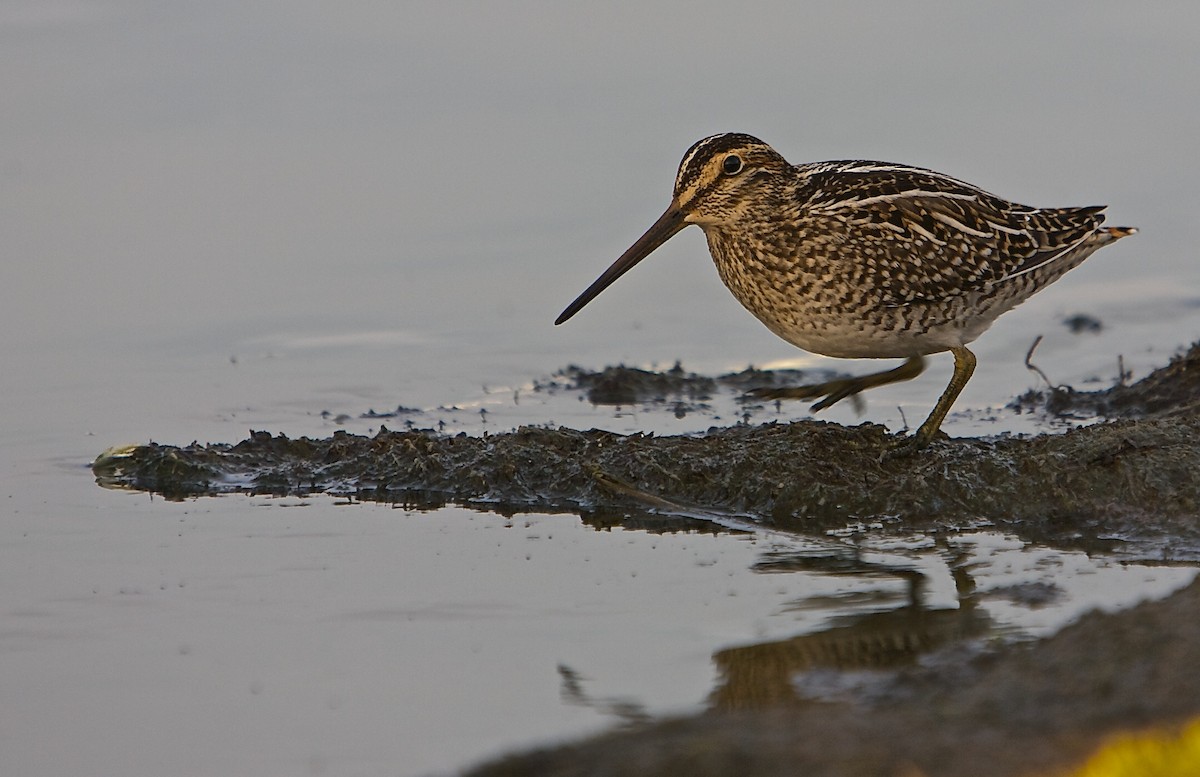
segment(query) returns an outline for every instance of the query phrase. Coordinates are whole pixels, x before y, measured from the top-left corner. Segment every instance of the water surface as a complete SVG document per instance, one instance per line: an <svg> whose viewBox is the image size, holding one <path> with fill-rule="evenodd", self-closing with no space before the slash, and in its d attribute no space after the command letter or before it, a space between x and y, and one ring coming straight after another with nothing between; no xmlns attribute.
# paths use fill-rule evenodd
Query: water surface
<svg viewBox="0 0 1200 777"><path fill-rule="evenodd" d="M710 703L727 651L785 641L907 604L918 573L922 608L959 610L956 568L972 574L987 632L1016 638L1049 633L1090 605L1118 606L1183 585L1190 570L1123 565L1113 558L1016 546L982 527L949 538L788 538L691 527L664 532L595 528L572 516L500 516L451 508L430 515L332 500L208 499L179 503L97 489L85 465L105 447L128 442L238 441L252 428L296 435L377 429L362 413L404 405L473 434L531 422L680 433L702 430L710 419L513 399L565 364L683 365L707 373L773 364L870 369L806 356L770 335L720 287L698 229L683 233L562 328L552 319L663 210L682 151L712 131L752 131L794 161L864 156L934 167L1031 205L1109 204L1113 221L1143 232L1103 252L1001 321L976 344L981 366L945 428L953 435L1035 429L1031 421L995 410L1038 380L1020 362L1039 333L1038 363L1056 382L1102 386L1117 377L1117 357L1139 377L1200 333L1200 275L1192 244L1200 121L1200 13L1191 4L1019 3L983 9L953 3L729 6L704 2L587 10L519 3L481 8L371 3L301 9L289 4L14 1L0 7L0 203L6 243L0 279L0 500L0 768L9 774L416 773L453 768L497 751L597 729L625 716L694 710ZM875 391L862 418L896 427L924 416L950 374L944 357L920 380ZM874 565L839 574L812 568L772 573L769 561L848 541ZM1082 312L1102 321L1100 333L1071 334L1062 319ZM825 418L858 423L853 408L835 407ZM1040 600L1035 582L1061 590Z"/></svg>

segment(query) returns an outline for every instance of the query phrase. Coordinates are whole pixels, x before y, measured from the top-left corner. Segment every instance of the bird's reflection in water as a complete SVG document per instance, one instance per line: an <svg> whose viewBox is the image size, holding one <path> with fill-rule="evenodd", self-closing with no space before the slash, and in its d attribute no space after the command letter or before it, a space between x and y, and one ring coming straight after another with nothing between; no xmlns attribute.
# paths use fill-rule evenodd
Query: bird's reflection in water
<svg viewBox="0 0 1200 777"><path fill-rule="evenodd" d="M915 662L919 656L943 647L984 634L990 629L988 617L976 608L973 595L974 584L961 556L948 559L958 595L958 608L929 609L923 605L926 576L918 571L864 561L853 555L790 555L773 557L757 565L760 572L802 571L838 575L899 577L906 582L906 600L901 607L837 617L828 629L784 640L726 649L714 655L720 678L709 700L712 709L737 710L811 702L813 694L805 692L805 675L828 681L828 675L845 676L866 671L895 669Z"/></svg>

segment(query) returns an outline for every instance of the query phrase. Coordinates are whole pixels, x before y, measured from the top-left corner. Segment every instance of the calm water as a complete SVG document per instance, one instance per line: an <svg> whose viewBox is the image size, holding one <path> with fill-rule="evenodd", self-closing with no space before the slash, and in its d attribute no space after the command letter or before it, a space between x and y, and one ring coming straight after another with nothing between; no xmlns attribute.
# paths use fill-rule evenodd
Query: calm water
<svg viewBox="0 0 1200 777"><path fill-rule="evenodd" d="M562 328L553 317L663 210L680 155L696 138L727 129L757 133L793 161L862 156L932 166L1033 205L1109 204L1112 222L1142 229L1002 320L976 344L981 366L946 429L955 434L1031 429L1027 420L992 411L1036 382L1020 362L1034 336L1045 335L1036 361L1054 380L1082 386L1115 378L1118 354L1139 376L1200 335L1200 273L1192 241L1200 175L1200 11L1190 4L1011 3L988 10L955 3L729 6L698 2L587 11L522 2L479 8L365 2L302 9L288 3L10 2L0 4L0 196L5 256L0 267L0 695L0 771L16 774L417 774L453 768L504 749L599 729L630 708L651 714L699 709L721 683L715 655L726 649L800 637L844 617L900 607L913 570L925 575L924 606L957 607L952 567L970 563L990 629L1019 636L1049 633L1085 608L1163 594L1191 579L1192 570L1123 566L1110 559L1021 547L984 529L944 541L877 536L801 538L745 533L600 531L571 516L502 517L457 509L425 514L324 500L211 499L177 503L97 489L86 466L106 446L131 442L237 441L253 428L298 435L375 429L360 413L406 405L458 429L498 431L529 422L686 432L708 420L596 409L575 401L513 403L513 392L567 364L672 364L708 372L775 363L866 368L802 355L765 331L720 287L698 229L680 235ZM921 380L874 392L864 418L893 426L922 417L950 374L943 358ZM769 575L771 559L846 552L872 562L841 575L810 568ZM1050 604L1003 592L1030 580L1062 589ZM1061 321L1080 312L1104 322L1099 334L1071 334ZM828 420L859 421L851 408L835 408Z"/></svg>

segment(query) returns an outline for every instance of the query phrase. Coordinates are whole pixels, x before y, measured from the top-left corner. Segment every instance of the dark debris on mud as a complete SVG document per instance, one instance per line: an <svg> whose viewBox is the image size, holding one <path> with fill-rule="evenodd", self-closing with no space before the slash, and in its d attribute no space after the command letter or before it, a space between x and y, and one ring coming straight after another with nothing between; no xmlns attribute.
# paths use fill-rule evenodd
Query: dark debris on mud
<svg viewBox="0 0 1200 777"><path fill-rule="evenodd" d="M686 414L711 410L710 400L722 389L742 394L754 388L802 384L828 380L834 374L827 370L809 371L788 369L764 370L749 367L739 372L712 377L685 370L679 361L669 369L664 371L647 370L617 364L596 372L573 364L559 371L549 378L534 383L534 392L579 391L592 405L625 406L645 405L670 407L679 418ZM760 400L748 399L751 404L760 404Z"/></svg>
<svg viewBox="0 0 1200 777"><path fill-rule="evenodd" d="M1042 412L1052 417L1090 418L1095 417L1115 419L1174 417L1200 414L1200 343L1192 345L1185 353L1173 357L1168 364L1133 384L1121 382L1107 389L1096 391L1078 391L1069 386L1053 386L1047 389L1032 389L1011 402L1009 408L1025 412Z"/></svg>
<svg viewBox="0 0 1200 777"><path fill-rule="evenodd" d="M1200 498L1200 417L1112 422L1034 439L946 440L913 457L884 459L893 438L878 424L849 427L815 421L711 429L707 435L661 437L530 427L483 437L437 435L427 431L379 431L373 438L338 432L326 440L294 439L259 431L240 443L177 447L152 444L107 453L93 465L101 484L158 492L172 498L235 491L285 495L325 492L424 506L453 502L531 510L624 506L680 513L710 511L759 516L781 529L808 531L842 526L851 520L899 520L916 528L988 520L1040 541L1061 540L1087 527L1090 534L1152 539L1164 532L1193 537Z"/></svg>
<svg viewBox="0 0 1200 777"><path fill-rule="evenodd" d="M649 509L666 513L713 512L755 516L781 529L809 531L842 526L852 520L887 520L920 529L990 520L1032 540L1061 544L1070 539L1118 537L1162 546L1168 536L1176 547L1195 547L1200 499L1200 413L1196 413L1200 352L1196 347L1136 384L1074 397L1072 407L1104 407L1106 414L1138 416L1032 438L943 439L913 457L885 457L894 438L880 425L848 427L815 421L715 428L694 436L621 435L598 430L526 427L502 434L449 436L426 430L380 431L371 437L340 432L319 440L255 432L241 443L177 446L151 444L108 451L95 461L94 470L100 484L158 492L173 498L234 491L277 494L335 493L424 507L447 503L474 504L498 510ZM608 386L617 373L571 373L580 387L644 397L679 391L699 399L717 379L760 385L758 374L701 379L677 367L663 374L621 369L631 379L625 389Z"/></svg>

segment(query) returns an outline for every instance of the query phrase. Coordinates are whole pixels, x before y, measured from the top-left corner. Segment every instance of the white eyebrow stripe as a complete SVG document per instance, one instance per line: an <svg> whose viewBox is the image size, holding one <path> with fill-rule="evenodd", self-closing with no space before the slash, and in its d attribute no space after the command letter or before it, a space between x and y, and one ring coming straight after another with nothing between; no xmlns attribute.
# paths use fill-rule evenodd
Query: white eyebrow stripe
<svg viewBox="0 0 1200 777"><path fill-rule="evenodd" d="M680 182L680 177L686 168L688 168L693 160L717 140L725 136L722 134L716 134L705 138L697 142L691 150L680 163L679 170L676 181L677 187Z"/></svg>

